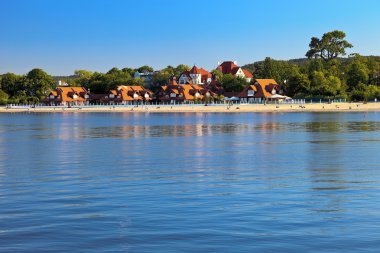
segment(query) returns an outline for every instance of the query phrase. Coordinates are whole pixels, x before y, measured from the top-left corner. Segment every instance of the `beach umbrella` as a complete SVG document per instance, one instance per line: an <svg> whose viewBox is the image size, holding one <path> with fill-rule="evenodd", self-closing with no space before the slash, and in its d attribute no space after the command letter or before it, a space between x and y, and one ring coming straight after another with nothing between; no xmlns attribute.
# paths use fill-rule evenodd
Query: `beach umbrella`
<svg viewBox="0 0 380 253"><path fill-rule="evenodd" d="M239 98L234 96L229 99L235 101L239 100Z"/></svg>

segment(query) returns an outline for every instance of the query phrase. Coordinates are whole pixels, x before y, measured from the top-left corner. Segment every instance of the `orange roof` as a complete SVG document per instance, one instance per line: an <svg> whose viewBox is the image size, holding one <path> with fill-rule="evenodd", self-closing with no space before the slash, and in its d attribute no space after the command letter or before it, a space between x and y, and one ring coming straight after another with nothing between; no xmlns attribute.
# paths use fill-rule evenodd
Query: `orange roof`
<svg viewBox="0 0 380 253"><path fill-rule="evenodd" d="M276 85L278 85L276 81L273 79L255 79L255 84L257 87L257 92L255 95L255 97L264 97L266 98L271 96L271 89L267 90L268 86L272 86L272 90Z"/></svg>
<svg viewBox="0 0 380 253"><path fill-rule="evenodd" d="M254 85L250 85L250 88L256 92L257 91L257 87Z"/></svg>
<svg viewBox="0 0 380 253"><path fill-rule="evenodd" d="M71 102L72 101L85 101L84 95L87 94L87 90L85 88L81 87L57 87L55 91L58 94L56 95L60 94L61 96L60 100L63 101ZM74 96L75 95L78 97L74 98Z"/></svg>
<svg viewBox="0 0 380 253"><path fill-rule="evenodd" d="M190 94L190 91L194 88L191 85L187 84L183 85L180 86L183 88L183 95L186 100L193 100L194 98L194 96Z"/></svg>

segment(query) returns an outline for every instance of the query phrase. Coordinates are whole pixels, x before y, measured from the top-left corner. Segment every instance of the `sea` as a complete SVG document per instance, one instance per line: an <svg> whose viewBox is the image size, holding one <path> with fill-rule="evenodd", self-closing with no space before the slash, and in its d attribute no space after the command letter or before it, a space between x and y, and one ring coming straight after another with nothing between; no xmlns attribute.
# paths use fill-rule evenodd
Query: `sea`
<svg viewBox="0 0 380 253"><path fill-rule="evenodd" d="M60 112L56 113L0 113L0 252L247 252L380 252L380 112L349 112L327 113L305 112L281 113L145 113L124 112L87 113Z"/></svg>

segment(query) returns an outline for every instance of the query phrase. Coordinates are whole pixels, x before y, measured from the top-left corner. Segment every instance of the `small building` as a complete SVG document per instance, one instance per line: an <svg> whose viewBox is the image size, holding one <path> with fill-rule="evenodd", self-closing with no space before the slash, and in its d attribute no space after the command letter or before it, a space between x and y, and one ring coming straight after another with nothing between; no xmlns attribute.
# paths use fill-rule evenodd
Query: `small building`
<svg viewBox="0 0 380 253"><path fill-rule="evenodd" d="M154 75L158 72L157 71L151 72L145 72L141 73L137 71L138 72L135 72L133 77L135 78L142 79L143 79L146 84L150 86L151 85L153 84L153 79Z"/></svg>
<svg viewBox="0 0 380 253"><path fill-rule="evenodd" d="M88 105L89 103L90 95L88 91L84 88L82 87L57 87L55 90L51 91L48 95L42 102L46 104L46 105L65 106L75 106Z"/></svg>
<svg viewBox="0 0 380 253"><path fill-rule="evenodd" d="M222 72L222 74L231 74L238 77L245 78L247 82L251 82L252 78L253 80L253 75L250 71L243 69L237 65L236 61L226 61L221 64L218 63L217 71L218 70Z"/></svg>
<svg viewBox="0 0 380 253"><path fill-rule="evenodd" d="M179 80L179 84L207 84L211 82L212 78L212 74L202 68L199 68L194 65L192 69L188 71L185 71L180 75Z"/></svg>
<svg viewBox="0 0 380 253"><path fill-rule="evenodd" d="M216 95L215 93L207 89L204 85L200 84L178 84L174 76L167 85L163 86L157 91L156 95L159 101L165 103L170 103L175 104L184 103L207 102L213 99Z"/></svg>
<svg viewBox="0 0 380 253"><path fill-rule="evenodd" d="M109 104L124 104L122 105L130 104L143 103L150 102L153 98L153 92L141 86L129 86L121 85L123 86L118 86L116 90L111 90L108 94L105 101Z"/></svg>
<svg viewBox="0 0 380 253"><path fill-rule="evenodd" d="M238 97L239 97L241 102L260 102L270 100L270 97L277 94L282 95L283 93L280 85L278 85L276 81L273 79L255 79L253 83L246 86L243 91L239 93Z"/></svg>

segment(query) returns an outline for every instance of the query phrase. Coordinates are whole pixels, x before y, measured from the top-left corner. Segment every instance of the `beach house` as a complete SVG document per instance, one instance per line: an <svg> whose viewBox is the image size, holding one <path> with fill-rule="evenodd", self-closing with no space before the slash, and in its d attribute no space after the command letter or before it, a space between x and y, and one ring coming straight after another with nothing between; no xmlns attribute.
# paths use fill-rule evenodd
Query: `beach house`
<svg viewBox="0 0 380 253"><path fill-rule="evenodd" d="M50 92L47 96L42 102L47 105L64 106L78 106L85 105L89 104L89 100L90 96L89 92L84 88L82 87L65 87L61 86L63 87L58 87L54 90Z"/></svg>
<svg viewBox="0 0 380 253"><path fill-rule="evenodd" d="M161 86L157 92L156 95L159 101L165 103L177 104L180 103L187 103L204 102L209 100L216 96L215 93L207 89L204 85L200 84L179 84L174 76L170 80L167 85Z"/></svg>
<svg viewBox="0 0 380 253"><path fill-rule="evenodd" d="M123 85L116 87L118 88L114 90L110 90L107 97L106 98L107 103L112 105L115 104L124 104L122 105L130 104L143 103L151 101L153 97L153 92L141 86L128 86Z"/></svg>
<svg viewBox="0 0 380 253"><path fill-rule="evenodd" d="M211 82L212 78L212 74L202 68L199 68L194 65L191 70L187 71L184 71L180 76L178 82L180 84L207 84Z"/></svg>
<svg viewBox="0 0 380 253"><path fill-rule="evenodd" d="M276 96L274 95L281 95L284 93L283 92L280 85L273 79L255 79L252 84L249 84L245 87L243 91L239 93L238 97L239 97L241 102L260 102L270 100Z"/></svg>
<svg viewBox="0 0 380 253"><path fill-rule="evenodd" d="M223 74L231 74L237 77L245 78L247 82L251 82L251 81L253 78L253 74L247 70L243 69L237 65L236 61L226 61L218 65L217 70L218 70Z"/></svg>

